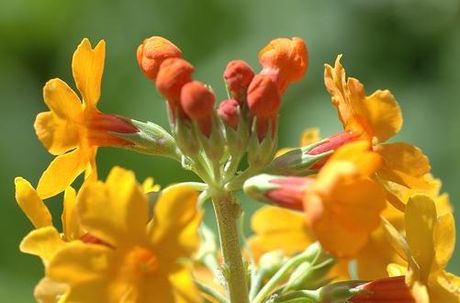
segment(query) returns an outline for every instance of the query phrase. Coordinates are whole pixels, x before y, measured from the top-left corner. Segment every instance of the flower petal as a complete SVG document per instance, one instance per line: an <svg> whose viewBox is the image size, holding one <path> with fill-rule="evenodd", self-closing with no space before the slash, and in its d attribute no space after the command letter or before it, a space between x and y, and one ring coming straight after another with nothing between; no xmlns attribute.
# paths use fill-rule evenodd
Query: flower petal
<svg viewBox="0 0 460 303"><path fill-rule="evenodd" d="M111 266L111 249L101 245L85 244L79 241L73 241L57 253L51 261L47 269L47 276L55 281L64 283L69 285L70 291L66 302L109 302L107 289L109 273Z"/></svg>
<svg viewBox="0 0 460 303"><path fill-rule="evenodd" d="M87 182L80 191L77 200L77 211L79 215L81 224L92 235L116 247L124 244L128 245L145 236L145 231L148 218L148 211L147 198L143 191L142 187L137 183L133 172L118 167L114 167L109 174L106 182Z"/></svg>
<svg viewBox="0 0 460 303"><path fill-rule="evenodd" d="M261 255L269 251L281 249L285 255L290 255L303 250L310 244L314 242L314 238L306 224L304 214L280 208L267 206L261 208L254 213L251 219L251 227L255 234L249 239L248 244L256 261Z"/></svg>
<svg viewBox="0 0 460 303"><path fill-rule="evenodd" d="M44 303L62 303L66 302L66 293L68 292L68 288L65 284L56 282L46 277L41 279L34 289L34 296L37 302Z"/></svg>
<svg viewBox="0 0 460 303"><path fill-rule="evenodd" d="M74 53L72 63L72 70L74 79L79 90L83 97L84 102L91 108L95 108L96 105L100 97L100 89L102 76L104 67L105 53L105 41L101 39L94 49L92 49L91 44L88 39L84 38Z"/></svg>
<svg viewBox="0 0 460 303"><path fill-rule="evenodd" d="M452 256L455 248L455 234L456 234L454 217L452 213L447 213L438 218L438 220L435 229L434 237L436 264L437 269L440 270L444 269Z"/></svg>
<svg viewBox="0 0 460 303"><path fill-rule="evenodd" d="M301 147L316 143L320 141L321 140L319 128L308 128L307 130L306 128L302 134L300 141L300 145Z"/></svg>
<svg viewBox="0 0 460 303"><path fill-rule="evenodd" d="M82 105L79 98L71 88L63 81L60 79L56 78L48 81L45 85L43 89L43 97L45 102L50 109L57 117L61 119L70 121L74 121L78 120L82 111Z"/></svg>
<svg viewBox="0 0 460 303"><path fill-rule="evenodd" d="M435 250L434 235L437 218L434 201L425 195L415 195L410 198L406 207L405 221L406 223L406 236L410 251L420 270L419 273L420 281L426 284L435 259Z"/></svg>
<svg viewBox="0 0 460 303"><path fill-rule="evenodd" d="M21 177L15 177L16 196L16 200L22 210L36 228L48 226L52 226L52 218L50 213L48 209L38 195L36 191L28 181Z"/></svg>
<svg viewBox="0 0 460 303"><path fill-rule="evenodd" d="M71 187L67 187L64 193L63 208L61 219L63 231L63 235L66 241L76 240L80 238L83 233L79 223L79 219L77 218L76 207L76 191Z"/></svg>
<svg viewBox="0 0 460 303"><path fill-rule="evenodd" d="M428 157L418 148L416 146L404 143L392 143L390 144L382 144L377 151L383 158L383 164L378 173L384 178L393 182L412 188L417 188L427 190L433 189L436 184L424 176L429 173L431 168L429 162Z"/></svg>
<svg viewBox="0 0 460 303"><path fill-rule="evenodd" d="M21 252L39 256L41 258L45 265L48 264L58 251L63 248L67 244L60 237L59 233L55 228L51 226L47 226L32 231L21 241L20 248Z"/></svg>
<svg viewBox="0 0 460 303"><path fill-rule="evenodd" d="M60 118L52 112L42 112L37 115L34 125L35 131L38 138L49 152L54 155L60 155L74 148L78 145L79 135L78 130L74 123L66 119L62 119Z"/></svg>
<svg viewBox="0 0 460 303"><path fill-rule="evenodd" d="M190 269L184 268L183 269L176 271L170 275L169 279L171 283L174 294L174 302L181 303L187 303L202 302L200 294L193 280Z"/></svg>
<svg viewBox="0 0 460 303"><path fill-rule="evenodd" d="M57 195L70 185L84 170L88 162L88 157L83 149L79 148L62 155L57 156L43 173L38 183L37 189L38 195L44 199Z"/></svg>
<svg viewBox="0 0 460 303"><path fill-rule="evenodd" d="M155 246L158 247L158 253L163 255L161 259L174 260L185 255L185 258L195 252L199 245L198 227L201 222L202 215L197 206L198 193L189 186L176 185L171 187L164 189L155 205L154 212L153 224L150 232L150 236Z"/></svg>
<svg viewBox="0 0 460 303"><path fill-rule="evenodd" d="M374 136L378 138L379 142L383 142L385 141L399 132L402 126L402 115L401 110L397 102L389 90L377 90L371 95L366 97L363 103L366 114L366 118L372 130Z"/></svg>

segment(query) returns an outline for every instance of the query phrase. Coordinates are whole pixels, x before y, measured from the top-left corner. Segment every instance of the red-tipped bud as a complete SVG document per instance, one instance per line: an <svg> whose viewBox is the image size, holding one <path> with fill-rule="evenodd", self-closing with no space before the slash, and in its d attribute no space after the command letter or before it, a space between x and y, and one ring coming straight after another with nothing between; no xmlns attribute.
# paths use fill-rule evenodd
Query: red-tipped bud
<svg viewBox="0 0 460 303"><path fill-rule="evenodd" d="M303 199L305 191L314 181L314 179L303 177L295 177L291 176L287 177L263 174L248 179L244 185L244 190L247 195L256 199L264 201L286 208L297 210L303 210Z"/></svg>
<svg viewBox="0 0 460 303"><path fill-rule="evenodd" d="M156 86L159 91L169 102L174 111L179 102L182 88L185 84L192 81L192 75L194 71L194 67L190 63L183 59L179 58L171 58L164 60L160 67L157 77L156 82Z"/></svg>
<svg viewBox="0 0 460 303"><path fill-rule="evenodd" d="M405 276L398 276L396 277L392 277L375 280L359 286L355 289L361 290L358 295L354 296L348 300L350 301L348 302L359 303L397 302L402 303L415 303L416 301L412 295L410 289L405 282Z"/></svg>
<svg viewBox="0 0 460 303"><path fill-rule="evenodd" d="M157 75L161 64L165 59L170 58L178 58L182 56L180 49L176 47L173 43L166 39L162 37L158 36L152 36L152 37L145 39L142 44L140 44L137 50L137 59L139 66L146 77L153 81L157 78Z"/></svg>
<svg viewBox="0 0 460 303"><path fill-rule="evenodd" d="M281 103L281 97L280 93L276 84L270 77L266 75L261 75L259 74L254 77L249 86L247 96L247 101L249 109L252 115L261 118L270 118L274 117L278 113Z"/></svg>
<svg viewBox="0 0 460 303"><path fill-rule="evenodd" d="M87 129L87 136L90 143L97 146L122 146L131 145L132 143L115 135L118 134L130 134L137 133L139 130L130 120L124 117L112 114L107 114L96 111L92 111L85 114L85 125Z"/></svg>
<svg viewBox="0 0 460 303"><path fill-rule="evenodd" d="M205 85L198 81L193 81L184 85L181 91L181 99L180 97L181 106L185 114L192 120L197 121L200 128L203 133L207 136L209 136L211 131L212 125L212 113L214 108L215 98L214 94L208 89Z"/></svg>
<svg viewBox="0 0 460 303"><path fill-rule="evenodd" d="M218 109L218 114L222 121L228 126L236 130L238 126L239 120L239 106L238 102L234 99L228 99L221 102Z"/></svg>
<svg viewBox="0 0 460 303"><path fill-rule="evenodd" d="M276 81L281 92L283 92L291 82L300 80L304 75L307 69L308 63L308 52L304 41L300 38L295 37L291 39L285 38L280 38L273 40L259 52L259 62L263 67L262 74L271 75Z"/></svg>
<svg viewBox="0 0 460 303"><path fill-rule="evenodd" d="M340 147L357 139L359 139L357 135L351 132L347 131L343 131L343 132L333 135L327 138L325 142L313 148L306 153L312 155L317 155L336 150ZM321 168L327 161L329 157L326 157L321 160L313 165L312 168L317 170Z"/></svg>
<svg viewBox="0 0 460 303"><path fill-rule="evenodd" d="M232 60L227 65L223 75L224 79L233 98L234 98L241 102L243 98L246 94L249 85L254 77L254 72L250 66L245 61L241 60Z"/></svg>

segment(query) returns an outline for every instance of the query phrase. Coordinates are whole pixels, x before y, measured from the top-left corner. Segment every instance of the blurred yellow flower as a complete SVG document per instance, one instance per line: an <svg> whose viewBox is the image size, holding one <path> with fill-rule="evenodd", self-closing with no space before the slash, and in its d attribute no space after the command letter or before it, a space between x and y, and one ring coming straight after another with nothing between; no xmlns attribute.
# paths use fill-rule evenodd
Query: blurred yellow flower
<svg viewBox="0 0 460 303"><path fill-rule="evenodd" d="M412 196L407 204L405 216L405 226L406 234L405 239L393 231L391 227L387 225L394 244L408 264L407 270L398 264L391 264L388 272L392 275L406 274L406 283L411 287L412 293L417 303L441 302L446 303L453 303L460 302L460 278L444 270L453 253L455 245L455 224L453 214L448 212L438 216L435 200L426 195L418 194Z"/></svg>
<svg viewBox="0 0 460 303"><path fill-rule="evenodd" d="M147 198L141 185L137 184L133 173L120 168L113 168L106 182L87 182L79 192L77 206L78 217L83 227L87 232L107 245L92 244L76 241L69 243L53 257L47 269L47 277L55 281L68 285L69 291L66 302L201 302L184 259L191 256L198 248L199 240L197 229L201 220L201 214L197 208L197 192L186 186L176 186L164 189L155 205L153 219L149 219Z"/></svg>
<svg viewBox="0 0 460 303"><path fill-rule="evenodd" d="M57 156L50 164L41 177L36 190L41 198L46 198L56 195L62 191L74 181L76 177L86 170L86 176L97 180L96 163L95 164L97 146L120 145L127 145L127 142L110 134L111 131L123 133L136 132L136 128L121 117L101 113L96 107L100 94L100 88L105 56L105 43L102 39L93 50L88 39L83 39L73 55L72 66L73 76L77 87L81 94L83 102L71 88L63 81L57 78L48 81L43 90L44 101L51 111L39 113L36 118L34 126L39 139L50 153Z"/></svg>
<svg viewBox="0 0 460 303"><path fill-rule="evenodd" d="M371 96L366 96L363 84L358 79L346 76L345 71L340 62L341 56L338 56L334 67L326 64L324 77L326 87L332 98L333 105L337 108L340 119L346 131L355 134L358 138L372 142L374 150L382 156L382 165L377 172L378 179L382 179L383 183L388 181L397 183L410 188L431 189L432 184L425 179L430 170L429 160L420 149L413 145L402 142L381 144L399 132L403 121L400 107L391 92L387 90L377 90ZM388 190L388 201L399 209L404 210L404 205Z"/></svg>

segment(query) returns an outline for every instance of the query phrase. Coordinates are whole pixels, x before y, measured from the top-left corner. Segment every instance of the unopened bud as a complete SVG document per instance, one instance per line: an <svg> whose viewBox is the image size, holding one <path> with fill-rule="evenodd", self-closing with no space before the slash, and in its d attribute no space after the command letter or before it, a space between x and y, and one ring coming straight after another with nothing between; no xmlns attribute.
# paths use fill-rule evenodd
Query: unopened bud
<svg viewBox="0 0 460 303"><path fill-rule="evenodd" d="M301 39L295 37L291 39L285 38L280 38L273 40L259 52L259 61L263 68L261 74L270 75L274 80L275 78L281 92L284 92L288 85L292 82L300 80L304 75L307 69L308 63L308 54L305 42Z"/></svg>
<svg viewBox="0 0 460 303"><path fill-rule="evenodd" d="M234 99L228 99L221 102L217 111L219 116L224 123L226 125L231 128L235 130L237 130L238 125L240 118L239 106L238 102Z"/></svg>
<svg viewBox="0 0 460 303"><path fill-rule="evenodd" d="M262 255L259 260L258 269L259 271L263 271L266 276L272 276L283 264L285 260L284 254L283 254L282 250L277 250L273 251L270 251Z"/></svg>
<svg viewBox="0 0 460 303"><path fill-rule="evenodd" d="M389 277L376 280L360 285L355 288L358 294L351 297L348 302L355 303L367 303L390 302L411 303L415 303L416 301L412 294L410 289L405 282L405 276L398 276L394 277Z"/></svg>
<svg viewBox="0 0 460 303"><path fill-rule="evenodd" d="M241 60L232 60L227 65L223 76L231 96L240 102L243 102L248 88L251 82L254 77L254 72L250 66L245 61Z"/></svg>
<svg viewBox="0 0 460 303"><path fill-rule="evenodd" d="M275 82L268 76L259 74L254 77L249 86L247 96L247 101L249 109L252 115L261 118L267 118L275 116L278 112L281 104L281 96Z"/></svg>
<svg viewBox="0 0 460 303"><path fill-rule="evenodd" d="M169 58L164 60L160 67L156 80L156 86L160 93L167 99L170 106L173 111L177 110L179 103L181 92L182 87L187 83L192 81L192 75L194 71L194 67L190 63L183 59L177 58Z"/></svg>
<svg viewBox="0 0 460 303"><path fill-rule="evenodd" d="M246 194L255 199L273 204L285 208L297 210L303 210L303 198L305 190L314 182L314 179L303 177L292 177L276 176L264 174L249 178L245 183L243 187Z"/></svg>
<svg viewBox="0 0 460 303"><path fill-rule="evenodd" d="M181 96L180 100L182 109L187 116L193 121L196 121L201 131L205 136L209 137L212 129L212 114L214 109L215 97L213 93L205 85L198 81L193 81L184 85L181 91Z"/></svg>
<svg viewBox="0 0 460 303"><path fill-rule="evenodd" d="M158 36L152 36L152 37L145 39L142 44L140 44L137 50L137 59L139 66L146 77L153 81L157 78L157 75L161 64L165 59L170 58L177 58L181 57L181 53L180 49L176 47L173 43L166 39L162 37Z"/></svg>

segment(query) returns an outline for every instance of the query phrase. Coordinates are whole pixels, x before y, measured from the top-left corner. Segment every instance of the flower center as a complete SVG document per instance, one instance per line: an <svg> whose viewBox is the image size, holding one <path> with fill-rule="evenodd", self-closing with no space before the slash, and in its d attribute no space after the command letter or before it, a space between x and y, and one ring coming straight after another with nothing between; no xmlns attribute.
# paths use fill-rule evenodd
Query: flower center
<svg viewBox="0 0 460 303"><path fill-rule="evenodd" d="M130 250L127 254L124 261L124 265L125 269L131 273L135 277L152 274L158 270L159 265L158 260L156 256L152 250L144 247L136 246Z"/></svg>

